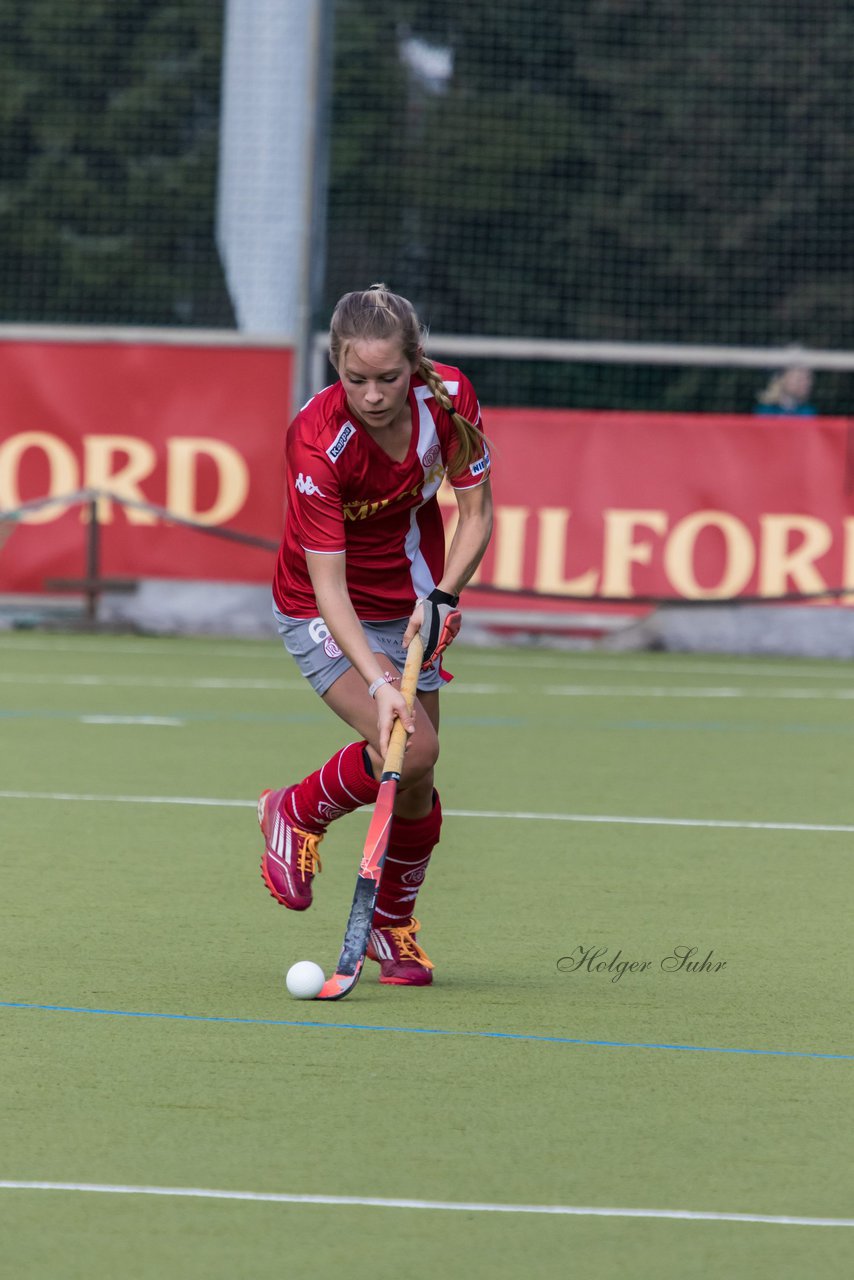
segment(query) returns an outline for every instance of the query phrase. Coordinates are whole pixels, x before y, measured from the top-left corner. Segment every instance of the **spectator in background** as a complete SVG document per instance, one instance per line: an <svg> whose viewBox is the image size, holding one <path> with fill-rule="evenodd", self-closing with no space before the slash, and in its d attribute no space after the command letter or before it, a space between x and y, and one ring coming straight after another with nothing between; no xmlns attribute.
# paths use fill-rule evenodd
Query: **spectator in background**
<svg viewBox="0 0 854 1280"><path fill-rule="evenodd" d="M776 372L765 387L759 394L754 412L759 415L776 415L810 417L816 416L816 409L810 401L813 379L813 370L799 364L793 364Z"/></svg>

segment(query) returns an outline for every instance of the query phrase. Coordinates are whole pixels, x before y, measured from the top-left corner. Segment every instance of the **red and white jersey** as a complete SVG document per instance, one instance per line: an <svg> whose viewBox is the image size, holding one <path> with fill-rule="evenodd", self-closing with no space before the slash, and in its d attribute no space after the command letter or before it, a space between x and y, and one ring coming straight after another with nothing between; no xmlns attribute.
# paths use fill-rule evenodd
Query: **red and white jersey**
<svg viewBox="0 0 854 1280"><path fill-rule="evenodd" d="M436 495L459 443L450 415L441 408L422 377L412 377L408 394L413 426L407 457L399 463L388 457L350 410L341 381L316 394L295 418L287 433L287 516L273 584L274 601L282 614L307 619L319 613L306 563L306 552L325 554L346 552L346 582L356 615L368 621L408 616L417 598L430 594L444 570L444 530ZM479 427L480 409L471 383L457 368L435 365L458 411ZM483 449L464 474L450 481L457 491L484 484L491 468L488 453Z"/></svg>

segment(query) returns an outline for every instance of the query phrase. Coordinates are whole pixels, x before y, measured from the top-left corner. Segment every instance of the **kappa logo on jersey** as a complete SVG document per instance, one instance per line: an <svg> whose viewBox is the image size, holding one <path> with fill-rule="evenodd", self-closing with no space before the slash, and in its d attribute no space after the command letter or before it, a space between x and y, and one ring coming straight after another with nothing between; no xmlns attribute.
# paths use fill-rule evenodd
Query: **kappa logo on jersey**
<svg viewBox="0 0 854 1280"><path fill-rule="evenodd" d="M355 433L355 428L352 423L346 422L336 438L326 451L331 460L335 462L342 452L351 438Z"/></svg>
<svg viewBox="0 0 854 1280"><path fill-rule="evenodd" d="M301 471L295 482L295 488L301 493L307 496L325 496L317 485L313 481L310 475L304 478Z"/></svg>

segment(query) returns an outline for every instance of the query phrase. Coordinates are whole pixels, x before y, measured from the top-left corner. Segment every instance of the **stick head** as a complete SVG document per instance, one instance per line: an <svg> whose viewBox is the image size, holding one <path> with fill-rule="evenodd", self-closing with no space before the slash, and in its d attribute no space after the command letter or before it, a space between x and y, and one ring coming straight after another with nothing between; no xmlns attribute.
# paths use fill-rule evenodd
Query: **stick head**
<svg viewBox="0 0 854 1280"><path fill-rule="evenodd" d="M348 974L336 973L326 981L315 999L322 1000L336 1000L346 996L358 981L364 963L362 960L354 974Z"/></svg>

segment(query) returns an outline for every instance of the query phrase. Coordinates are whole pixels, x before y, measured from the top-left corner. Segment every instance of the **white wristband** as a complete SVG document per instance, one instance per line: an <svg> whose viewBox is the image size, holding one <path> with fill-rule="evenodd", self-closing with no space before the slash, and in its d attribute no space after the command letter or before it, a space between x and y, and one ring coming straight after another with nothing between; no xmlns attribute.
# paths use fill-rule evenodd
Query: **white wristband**
<svg viewBox="0 0 854 1280"><path fill-rule="evenodd" d="M374 699L379 688L384 684L389 683L393 683L395 678L391 673L385 672L371 683L368 688L369 696Z"/></svg>

